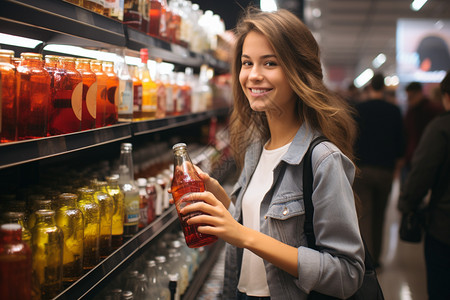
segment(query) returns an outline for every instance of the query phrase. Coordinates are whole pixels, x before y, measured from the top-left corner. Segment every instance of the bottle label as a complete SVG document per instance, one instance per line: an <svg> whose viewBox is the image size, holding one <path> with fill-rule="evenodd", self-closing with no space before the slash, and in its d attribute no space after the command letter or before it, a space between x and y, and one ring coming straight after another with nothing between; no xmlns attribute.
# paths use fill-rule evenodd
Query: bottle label
<svg viewBox="0 0 450 300"><path fill-rule="evenodd" d="M133 92L132 81L125 80L121 80L119 84L120 93L120 97L119 112L125 114L131 114L133 111Z"/></svg>
<svg viewBox="0 0 450 300"><path fill-rule="evenodd" d="M72 94L71 101L72 108L76 117L81 121L82 117L82 98L83 88L83 84L81 81L74 89Z"/></svg>
<svg viewBox="0 0 450 300"><path fill-rule="evenodd" d="M86 96L86 100L87 108L89 113L94 119L96 118L97 96L97 82L94 82L89 88Z"/></svg>

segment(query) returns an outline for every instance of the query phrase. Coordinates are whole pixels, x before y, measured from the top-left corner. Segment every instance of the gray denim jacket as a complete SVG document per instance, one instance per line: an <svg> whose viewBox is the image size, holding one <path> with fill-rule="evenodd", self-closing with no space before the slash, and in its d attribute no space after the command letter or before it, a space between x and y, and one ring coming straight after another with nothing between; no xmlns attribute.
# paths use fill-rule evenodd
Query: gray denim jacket
<svg viewBox="0 0 450 300"><path fill-rule="evenodd" d="M302 125L289 148L273 172L273 183L260 205L260 231L284 243L298 248L298 279L264 260L271 299L306 299L309 292L313 290L340 298L346 298L352 295L362 283L364 272L364 252L363 243L360 235L352 188L355 170L353 163L332 143L326 142L317 145L312 156L312 164L314 177L313 190L314 220L313 220L317 246L321 247L321 252L308 248L303 229L305 209L303 199L302 176L304 155L315 134ZM241 205L243 194L256 167L262 151L262 144L253 144L246 153L244 168L230 196L235 200L235 209L234 218L242 224ZM225 275L223 295L224 300L236 299L243 250L227 243L226 248ZM285 172L280 174L281 168L285 168Z"/></svg>

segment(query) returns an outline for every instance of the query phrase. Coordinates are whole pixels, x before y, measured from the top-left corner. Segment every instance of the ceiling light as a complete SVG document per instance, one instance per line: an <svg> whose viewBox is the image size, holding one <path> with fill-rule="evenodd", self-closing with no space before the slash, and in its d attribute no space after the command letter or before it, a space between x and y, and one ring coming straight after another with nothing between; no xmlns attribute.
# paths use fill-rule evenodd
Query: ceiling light
<svg viewBox="0 0 450 300"><path fill-rule="evenodd" d="M357 88L359 88L365 85L373 77L374 73L372 69L368 68L359 75L354 81L354 83Z"/></svg>
<svg viewBox="0 0 450 300"><path fill-rule="evenodd" d="M43 41L22 37L0 33L0 44L10 45L15 46L29 48L36 48L36 46L44 42Z"/></svg>
<svg viewBox="0 0 450 300"><path fill-rule="evenodd" d="M380 53L372 62L372 64L374 68L378 68L385 63L386 59L386 55L384 53Z"/></svg>
<svg viewBox="0 0 450 300"><path fill-rule="evenodd" d="M277 5L275 0L261 0L260 3L260 7L262 11L270 12L272 11L276 11L277 9Z"/></svg>
<svg viewBox="0 0 450 300"><path fill-rule="evenodd" d="M414 0L411 4L411 9L415 11L419 11L427 1L428 0Z"/></svg>

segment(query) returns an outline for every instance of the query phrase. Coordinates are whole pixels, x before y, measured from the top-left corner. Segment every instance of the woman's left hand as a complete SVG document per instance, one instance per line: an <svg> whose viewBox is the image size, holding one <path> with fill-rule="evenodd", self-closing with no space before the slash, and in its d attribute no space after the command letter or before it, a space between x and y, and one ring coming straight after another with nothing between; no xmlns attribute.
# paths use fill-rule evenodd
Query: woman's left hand
<svg viewBox="0 0 450 300"><path fill-rule="evenodd" d="M244 235L242 234L244 227L232 217L230 213L218 199L210 192L206 191L207 192L198 192L189 194L186 198L182 199L185 201L197 201L185 206L180 212L181 214L186 215L193 212L200 211L204 213L204 214L192 217L187 221L189 225L200 224L197 230L201 233L214 235L228 243L238 247L242 248L244 243L243 239Z"/></svg>

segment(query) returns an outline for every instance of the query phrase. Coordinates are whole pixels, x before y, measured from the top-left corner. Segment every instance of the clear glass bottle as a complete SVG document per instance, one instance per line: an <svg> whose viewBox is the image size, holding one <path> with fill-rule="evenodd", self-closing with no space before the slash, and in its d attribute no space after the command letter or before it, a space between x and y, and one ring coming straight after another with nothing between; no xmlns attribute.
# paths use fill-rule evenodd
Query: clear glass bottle
<svg viewBox="0 0 450 300"><path fill-rule="evenodd" d="M170 291L168 287L164 286L159 275L155 260L148 260L146 263L146 267L145 274L148 280L148 291L149 299L170 300Z"/></svg>
<svg viewBox="0 0 450 300"><path fill-rule="evenodd" d="M119 185L124 194L124 205L125 209L124 214L124 238L129 238L138 232L139 214L139 196L138 189L134 181L134 170L132 152L132 143L121 143L121 150L119 166Z"/></svg>
<svg viewBox="0 0 450 300"><path fill-rule="evenodd" d="M148 179L147 190L151 192L148 193L152 196L154 203L154 212L155 218L161 215L163 211L163 198L164 191L161 186L157 181L156 177L149 177Z"/></svg>
<svg viewBox="0 0 450 300"><path fill-rule="evenodd" d="M14 55L14 51L8 50L0 50L0 100L0 143L15 141L17 140L17 114L16 81L16 68L13 64L12 59Z"/></svg>
<svg viewBox="0 0 450 300"><path fill-rule="evenodd" d="M84 235L83 268L86 270L92 269L94 267L98 264L100 260L99 251L100 229L100 210L99 205L95 202L94 197L94 190L90 188L80 188L78 191L78 199L77 206L82 212L84 216Z"/></svg>
<svg viewBox="0 0 450 300"><path fill-rule="evenodd" d="M199 233L197 230L198 225L188 225L187 220L192 217L201 214L201 212L195 212L185 215L180 214L180 210L185 206L196 201L184 201L182 198L194 192L201 192L205 191L204 183L200 178L188 154L186 144L182 143L179 143L173 146L174 162L174 171L171 191L182 227L185 237L186 243L189 247L194 248L201 247L217 241L217 236Z"/></svg>
<svg viewBox="0 0 450 300"><path fill-rule="evenodd" d="M119 97L118 93L119 79L117 75L114 70L114 63L106 60L103 64L103 70L107 77L106 85L107 87L107 98L105 110L105 125L109 125L116 124L118 120L118 111Z"/></svg>
<svg viewBox="0 0 450 300"><path fill-rule="evenodd" d="M49 134L53 135L69 133L80 131L82 118L82 95L83 89L82 76L75 68L75 58L71 57L65 57L45 56L46 63L45 67L48 72L53 75L53 92L49 107ZM54 67L55 59L57 63L56 68Z"/></svg>
<svg viewBox="0 0 450 300"><path fill-rule="evenodd" d="M96 107L96 123L95 127L97 128L102 127L106 125L105 120L106 108L108 99L107 98L107 80L108 78L106 74L103 70L103 62L99 60L91 60L91 70L95 73L97 80L97 84Z"/></svg>
<svg viewBox="0 0 450 300"><path fill-rule="evenodd" d="M95 189L94 197L99 205L100 209L100 239L99 243L100 251L100 258L106 258L111 252L112 248L112 229L114 210L114 203L113 199L107 192L107 181L97 181L91 182L91 186Z"/></svg>
<svg viewBox="0 0 450 300"><path fill-rule="evenodd" d="M50 299L58 295L62 289L63 245L64 239L62 230L55 224L55 212L52 210L40 210L36 212L37 220L35 227L33 227L31 231L32 235L31 243L33 276L35 276L37 286L39 287L40 293L42 299Z"/></svg>
<svg viewBox="0 0 450 300"><path fill-rule="evenodd" d="M19 224L13 223L8 224L4 224L0 226L0 299L17 300L27 300L32 299L31 287L32 277L32 263L31 250L28 244L22 241L22 228Z"/></svg>
<svg viewBox="0 0 450 300"><path fill-rule="evenodd" d="M91 59L83 58L76 58L76 68L80 73L82 77L82 109L81 130L85 130L92 129L96 127L96 119L97 97L97 78L96 73L92 71L90 63Z"/></svg>
<svg viewBox="0 0 450 300"><path fill-rule="evenodd" d="M157 280L159 283L161 287L161 297L168 299L170 299L170 295L169 284L170 279L169 278L169 273L167 269L167 260L166 256L162 255L159 255L155 257L156 265L156 272Z"/></svg>
<svg viewBox="0 0 450 300"><path fill-rule="evenodd" d="M156 85L152 79L148 67L148 49L143 47L140 51L141 64L139 66L139 77L142 83L142 105L141 118L145 119L154 118L156 113L157 102Z"/></svg>
<svg viewBox="0 0 450 300"><path fill-rule="evenodd" d="M119 92L118 115L120 119L127 121L131 121L133 116L133 80L130 73L129 67L126 63L125 58L124 49L116 49L116 53L115 72L117 73L119 80L119 87L118 85Z"/></svg>
<svg viewBox="0 0 450 300"><path fill-rule="evenodd" d="M147 196L148 201L147 214L147 220L148 224L152 223L155 219L156 218L155 213L155 206L157 197L157 193L156 184L157 186L156 180L155 180L151 182L150 183L148 179L145 188Z"/></svg>
<svg viewBox="0 0 450 300"><path fill-rule="evenodd" d="M107 187L107 192L113 199L114 212L113 216L112 227L112 249L114 250L118 248L122 245L123 241L124 223L124 193L120 188L118 183L119 181L119 175L113 175L111 176L107 176L106 179L108 184Z"/></svg>
<svg viewBox="0 0 450 300"><path fill-rule="evenodd" d="M70 283L79 279L83 274L83 262L84 240L84 217L82 211L77 208L77 195L70 193L64 193L59 195L59 206L56 212L56 225L61 228L64 236L63 261L63 282Z"/></svg>
<svg viewBox="0 0 450 300"><path fill-rule="evenodd" d="M48 72L44 69L43 65L42 55L37 53L28 53L26 52L21 54L21 62L17 69L17 97L18 104L17 108L18 112L17 129L18 140L23 140L33 138L39 138L47 136L48 130L48 109L50 97L50 88L51 78Z"/></svg>
<svg viewBox="0 0 450 300"><path fill-rule="evenodd" d="M139 274L137 278L137 284L133 300L145 300L149 299L148 296L148 281L146 276L144 275L146 274Z"/></svg>

